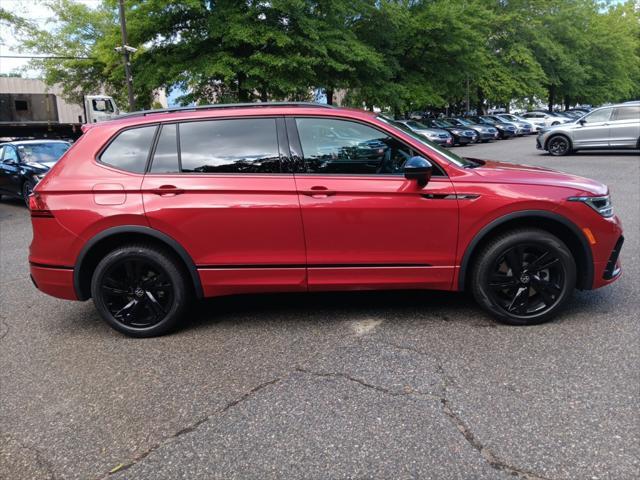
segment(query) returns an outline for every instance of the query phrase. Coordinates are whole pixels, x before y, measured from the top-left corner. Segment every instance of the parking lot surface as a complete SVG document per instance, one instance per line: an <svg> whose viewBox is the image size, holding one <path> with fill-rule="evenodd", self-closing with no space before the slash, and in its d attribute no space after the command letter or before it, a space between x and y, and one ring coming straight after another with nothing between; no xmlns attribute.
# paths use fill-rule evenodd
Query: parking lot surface
<svg viewBox="0 0 640 480"><path fill-rule="evenodd" d="M454 149L465 156L544 166L594 178L610 185L615 209L625 225L626 242L622 254L624 276L613 285L597 291L576 292L562 317L547 325L519 328L495 324L464 294L433 292L395 292L245 296L209 300L197 306L188 325L173 335L143 341L123 337L101 322L91 303L64 302L43 295L29 281L27 257L31 234L28 211L17 201L0 201L0 479L195 479L271 478L490 479L634 479L640 477L640 325L639 321L640 235L640 157L637 152L590 152L555 158L536 151L533 137Z"/></svg>

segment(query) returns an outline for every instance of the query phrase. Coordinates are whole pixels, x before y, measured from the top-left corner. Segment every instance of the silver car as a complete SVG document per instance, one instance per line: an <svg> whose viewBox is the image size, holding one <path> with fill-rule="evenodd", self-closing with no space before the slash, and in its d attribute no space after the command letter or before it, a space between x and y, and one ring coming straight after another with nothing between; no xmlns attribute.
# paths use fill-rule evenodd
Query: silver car
<svg viewBox="0 0 640 480"><path fill-rule="evenodd" d="M624 104L603 107L594 110L573 122L543 129L538 135L536 143L537 148L548 151L551 155L559 156L584 149L640 149L640 102L633 102Z"/></svg>
<svg viewBox="0 0 640 480"><path fill-rule="evenodd" d="M536 133L545 126L544 121L533 121L525 119L516 115L510 114L497 114L496 116L504 121L514 123L519 125L523 124L529 126L530 132L528 132L532 134Z"/></svg>

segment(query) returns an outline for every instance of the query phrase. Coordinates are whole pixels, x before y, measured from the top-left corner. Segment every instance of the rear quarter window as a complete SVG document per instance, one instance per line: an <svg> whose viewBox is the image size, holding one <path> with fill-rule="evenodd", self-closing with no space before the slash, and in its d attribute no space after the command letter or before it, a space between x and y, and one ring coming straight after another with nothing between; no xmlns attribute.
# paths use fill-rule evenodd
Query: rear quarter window
<svg viewBox="0 0 640 480"><path fill-rule="evenodd" d="M100 161L105 164L122 170L134 173L144 173L149 155L153 142L157 126L150 126L130 129L120 132L109 144L99 157Z"/></svg>

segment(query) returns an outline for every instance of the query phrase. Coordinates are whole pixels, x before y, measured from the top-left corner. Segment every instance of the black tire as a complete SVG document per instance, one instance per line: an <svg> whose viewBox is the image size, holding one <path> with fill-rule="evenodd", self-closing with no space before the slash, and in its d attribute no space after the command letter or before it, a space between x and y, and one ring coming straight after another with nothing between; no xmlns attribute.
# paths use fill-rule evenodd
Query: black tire
<svg viewBox="0 0 640 480"><path fill-rule="evenodd" d="M22 187L22 198L28 208L29 204L29 198L28 198L32 192L34 187L35 187L35 183L30 180L26 180L28 181L25 181Z"/></svg>
<svg viewBox="0 0 640 480"><path fill-rule="evenodd" d="M561 240L544 230L528 228L511 231L492 239L476 256L472 267L471 284L472 292L478 304L499 321L506 324L519 326L540 324L551 320L560 312L573 292L576 282L576 264L571 252Z"/></svg>
<svg viewBox="0 0 640 480"><path fill-rule="evenodd" d="M546 150L553 156L563 156L568 154L572 151L571 142L566 136L562 135L553 135L547 142Z"/></svg>
<svg viewBox="0 0 640 480"><path fill-rule="evenodd" d="M191 290L186 273L179 262L168 252L162 249L141 244L133 244L119 247L106 255L98 264L93 274L91 282L91 291L94 303L101 316L113 329L132 337L152 337L167 333L176 327L186 312L191 300Z"/></svg>

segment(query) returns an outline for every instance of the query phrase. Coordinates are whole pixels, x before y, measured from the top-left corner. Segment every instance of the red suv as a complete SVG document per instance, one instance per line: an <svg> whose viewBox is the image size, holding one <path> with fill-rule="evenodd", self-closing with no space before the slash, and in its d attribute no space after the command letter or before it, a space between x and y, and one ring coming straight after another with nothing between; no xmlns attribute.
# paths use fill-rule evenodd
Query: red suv
<svg viewBox="0 0 640 480"><path fill-rule="evenodd" d="M523 326L548 321L564 305L574 288L594 289L612 282L621 274L618 258L623 240L620 221L613 214L607 187L595 181L545 169L463 158L438 147L390 119L369 112L298 103L223 105L135 113L90 127L35 188L30 204L34 235L30 251L31 275L37 287L52 296L75 300L92 298L102 317L117 331L140 337L163 334L177 325L194 298L254 292L293 292L383 289L471 290L481 306L502 322Z"/></svg>

